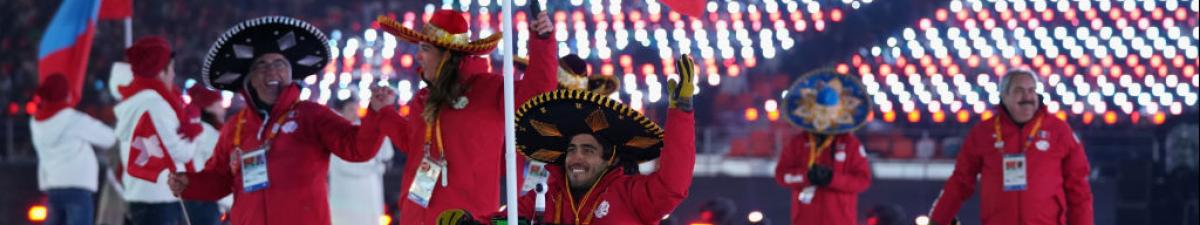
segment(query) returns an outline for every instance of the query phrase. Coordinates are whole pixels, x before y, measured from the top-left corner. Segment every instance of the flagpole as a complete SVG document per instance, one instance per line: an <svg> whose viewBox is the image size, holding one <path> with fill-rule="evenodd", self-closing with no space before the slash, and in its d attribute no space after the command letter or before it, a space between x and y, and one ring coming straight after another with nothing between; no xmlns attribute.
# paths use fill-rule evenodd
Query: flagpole
<svg viewBox="0 0 1200 225"><path fill-rule="evenodd" d="M518 216L517 187L515 133L515 105L513 81L514 81L513 54L513 39L515 35L512 19L512 0L503 0L502 21L503 43L501 47L503 56L503 78L504 102L502 102L504 109L505 146L506 176L506 186L507 224L512 225L516 225ZM535 17L538 15L531 15Z"/></svg>
<svg viewBox="0 0 1200 225"><path fill-rule="evenodd" d="M124 39L125 47L127 48L131 46L132 42L132 16L131 16L124 18Z"/></svg>

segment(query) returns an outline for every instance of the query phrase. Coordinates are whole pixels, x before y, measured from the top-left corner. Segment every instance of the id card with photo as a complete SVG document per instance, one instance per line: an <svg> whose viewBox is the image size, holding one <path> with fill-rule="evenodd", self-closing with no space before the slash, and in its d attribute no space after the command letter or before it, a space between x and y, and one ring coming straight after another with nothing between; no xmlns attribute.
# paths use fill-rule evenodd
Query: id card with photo
<svg viewBox="0 0 1200 225"><path fill-rule="evenodd" d="M1027 183L1026 162L1026 157L1022 154L1005 154L1002 164L1003 170L1003 179L1004 191L1022 191L1026 190Z"/></svg>
<svg viewBox="0 0 1200 225"><path fill-rule="evenodd" d="M414 177L413 181L408 190L409 192L407 198L422 207L427 207L431 199L433 190L438 182L443 170L443 166L426 157L419 166Z"/></svg>
<svg viewBox="0 0 1200 225"><path fill-rule="evenodd" d="M269 186L269 177L267 167L267 159L265 149L260 149L248 152L241 155L240 159L242 176L242 183L244 191L248 193L264 189Z"/></svg>
<svg viewBox="0 0 1200 225"><path fill-rule="evenodd" d="M535 188L537 184L542 183L546 183L548 179L549 175L549 171L545 170L545 163L536 161L530 163L525 170L525 179L522 185L520 193L522 194L526 193Z"/></svg>

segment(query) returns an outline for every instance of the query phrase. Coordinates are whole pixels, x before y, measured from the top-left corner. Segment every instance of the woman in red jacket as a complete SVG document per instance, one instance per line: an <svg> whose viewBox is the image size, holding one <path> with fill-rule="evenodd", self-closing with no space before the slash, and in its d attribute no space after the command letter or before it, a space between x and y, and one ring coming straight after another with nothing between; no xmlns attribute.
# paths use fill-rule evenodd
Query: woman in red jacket
<svg viewBox="0 0 1200 225"><path fill-rule="evenodd" d="M857 196L870 185L871 173L865 151L859 140L850 133L865 124L867 115L871 110L871 103L861 83L853 76L825 71L819 71L802 76L793 84L784 100L784 110L789 120L804 131L792 138L789 144L782 152L775 171L776 181L781 185L792 190L792 213L791 224L848 225L857 224Z"/></svg>
<svg viewBox="0 0 1200 225"><path fill-rule="evenodd" d="M324 34L304 21L279 16L259 18L243 22L224 33L209 52L203 68L204 82L211 87L241 93L249 104L223 126L213 154L201 172L170 176L170 186L176 194L190 200L215 201L232 193L235 202L228 216L234 225L266 224L270 225L299 224L326 225L330 223L327 188L328 163L331 153L345 160L359 162L369 160L376 154L384 137L378 126L384 113L396 113L389 107L396 95L377 88L362 127L353 125L325 106L299 99L300 87L292 81L319 72L329 60L328 42Z"/></svg>
<svg viewBox="0 0 1200 225"><path fill-rule="evenodd" d="M400 193L402 197L399 206L401 224L431 224L440 211L451 208L463 208L476 211L495 211L499 205L500 178L503 171L503 104L517 104L535 95L555 90L556 44L553 39L529 38L530 66L524 78L515 82L515 102L503 102L503 77L489 71L489 61L479 56L490 53L500 40L502 34L497 33L477 41L469 41L469 27L461 12L439 9L433 13L420 32L408 29L396 21L381 16L378 21L384 30L399 38L420 44L417 57L421 77L429 86L418 91L410 106L412 113L404 117L397 114L389 114L386 123L390 140L394 142L398 151L407 156ZM554 30L546 15L542 14L530 25L533 32L548 33Z"/></svg>

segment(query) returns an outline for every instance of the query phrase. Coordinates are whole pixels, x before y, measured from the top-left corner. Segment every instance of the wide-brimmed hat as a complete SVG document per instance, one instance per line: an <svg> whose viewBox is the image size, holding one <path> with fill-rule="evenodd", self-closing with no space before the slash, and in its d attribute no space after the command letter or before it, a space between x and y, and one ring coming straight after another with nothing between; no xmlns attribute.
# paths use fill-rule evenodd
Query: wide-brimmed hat
<svg viewBox="0 0 1200 225"><path fill-rule="evenodd" d="M461 12L450 10L437 10L431 15L430 20L423 25L421 32L405 27L397 21L385 16L380 16L376 20L383 30L401 39L416 43L428 43L435 46L459 52L475 55L487 54L494 50L502 39L502 35L499 31L481 40L469 41L469 25Z"/></svg>
<svg viewBox="0 0 1200 225"><path fill-rule="evenodd" d="M784 99L783 109L787 118L793 125L810 132L822 134L837 134L850 132L864 125L872 108L872 103L861 81L856 77L849 75L836 73L831 70L819 70L801 76L793 83Z"/></svg>
<svg viewBox="0 0 1200 225"><path fill-rule="evenodd" d="M560 89L583 90L591 91L606 96L616 91L620 86L620 81L614 76L610 75L590 74L587 70L587 62L575 54L569 54L558 59L559 64L557 70L557 80ZM521 57L514 57L514 65L517 70L526 70L529 63L527 58Z"/></svg>
<svg viewBox="0 0 1200 225"><path fill-rule="evenodd" d="M553 164L561 164L571 138L579 134L591 134L597 139L611 144L615 151L617 157L628 162L638 163L658 158L662 147L663 129L637 111L608 97L581 90L559 90L534 97L521 106L516 113L517 134L517 147L522 154L531 159Z"/></svg>
<svg viewBox="0 0 1200 225"><path fill-rule="evenodd" d="M203 81L210 87L217 89L236 91L243 87L243 82L256 58L269 53L277 53L282 55L291 63L292 79L299 79L319 72L326 66L331 57L331 53L326 35L315 27L304 21L293 18L281 16L268 16L245 21L226 31L214 44L209 51L202 69Z"/></svg>

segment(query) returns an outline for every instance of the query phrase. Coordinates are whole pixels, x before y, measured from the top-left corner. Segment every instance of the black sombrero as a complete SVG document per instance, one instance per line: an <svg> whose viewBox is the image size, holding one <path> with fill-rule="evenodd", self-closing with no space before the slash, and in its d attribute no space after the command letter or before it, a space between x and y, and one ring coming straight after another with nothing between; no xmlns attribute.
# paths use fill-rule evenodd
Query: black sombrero
<svg viewBox="0 0 1200 225"><path fill-rule="evenodd" d="M580 90L560 90L537 96L523 104L516 112L517 122L517 147L522 154L531 159L552 164L561 164L562 156L566 151L571 137L577 134L589 133L614 145L617 155L620 159L639 163L658 158L662 147L663 129L640 113L607 97Z"/></svg>
<svg viewBox="0 0 1200 225"><path fill-rule="evenodd" d="M245 21L224 32L210 49L205 60L202 70L203 81L209 86L218 89L235 91L242 88L242 83L256 57L269 53L279 53L288 59L291 64L293 79L299 79L317 73L326 66L331 57L327 36L315 27L304 21L294 18L279 16L268 16Z"/></svg>

